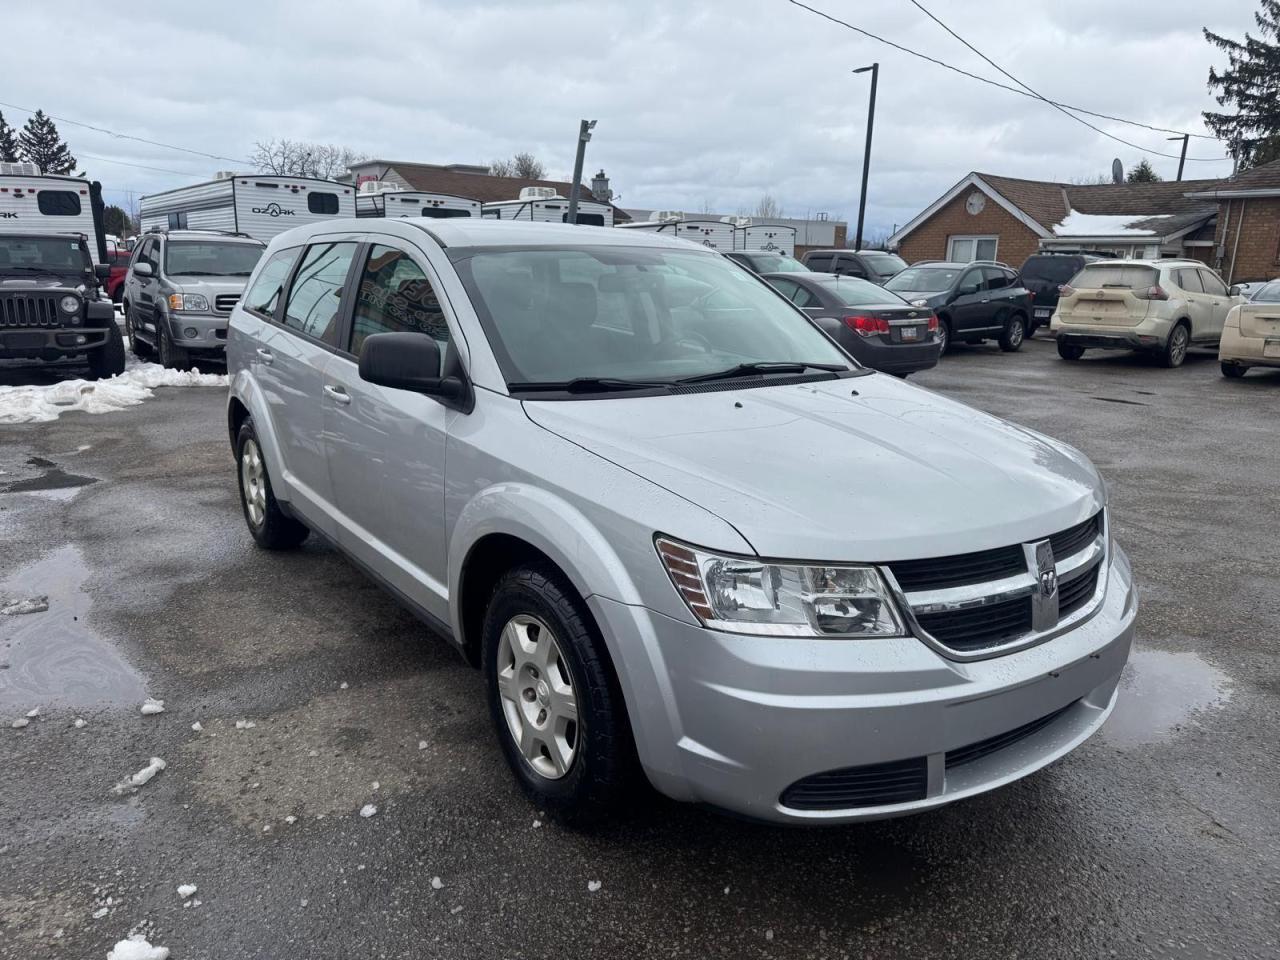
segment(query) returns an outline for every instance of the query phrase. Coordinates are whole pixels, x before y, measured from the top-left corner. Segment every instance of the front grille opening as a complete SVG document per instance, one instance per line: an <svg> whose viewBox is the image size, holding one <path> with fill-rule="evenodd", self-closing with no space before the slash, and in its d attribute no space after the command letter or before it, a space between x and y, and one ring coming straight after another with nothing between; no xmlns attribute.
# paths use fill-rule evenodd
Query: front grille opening
<svg viewBox="0 0 1280 960"><path fill-rule="evenodd" d="M925 799L927 786L926 758L919 757L885 763L844 768L808 776L787 787L780 796L780 802L786 807L803 810L824 810L869 807L910 802Z"/></svg>
<svg viewBox="0 0 1280 960"><path fill-rule="evenodd" d="M1074 705L1073 703L1038 719L1006 732L949 752L945 756L945 768L949 769L973 762L1006 748L1030 736L1049 725Z"/></svg>
<svg viewBox="0 0 1280 960"><path fill-rule="evenodd" d="M46 327L60 325L58 314L58 295L14 295L0 298L0 325L12 327L31 326L39 326Z"/></svg>
<svg viewBox="0 0 1280 960"><path fill-rule="evenodd" d="M1000 579L1026 572L1026 563L1021 544L949 557L893 562L888 565L902 589L907 592L953 587Z"/></svg>
<svg viewBox="0 0 1280 960"><path fill-rule="evenodd" d="M918 624L939 642L952 649L963 652L972 652L1009 643L1032 630L1032 607L1030 597L1024 596L1005 601L961 610L917 615Z"/></svg>
<svg viewBox="0 0 1280 960"><path fill-rule="evenodd" d="M1097 538L1101 531L1101 513L1099 512L1084 522L1048 537L1052 546L1054 557L1058 560L1071 556L1083 550Z"/></svg>
<svg viewBox="0 0 1280 960"><path fill-rule="evenodd" d="M1095 564L1087 573L1059 585L1059 621L1085 606L1095 593L1100 572L1101 564Z"/></svg>
<svg viewBox="0 0 1280 960"><path fill-rule="evenodd" d="M224 313L229 313L234 307L240 298L240 294L221 294L216 296L215 301L215 307L216 311Z"/></svg>

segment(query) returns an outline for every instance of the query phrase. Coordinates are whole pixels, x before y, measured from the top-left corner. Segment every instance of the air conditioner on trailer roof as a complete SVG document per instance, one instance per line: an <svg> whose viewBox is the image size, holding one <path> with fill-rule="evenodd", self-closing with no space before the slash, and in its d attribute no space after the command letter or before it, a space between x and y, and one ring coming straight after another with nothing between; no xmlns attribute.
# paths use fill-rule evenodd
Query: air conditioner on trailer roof
<svg viewBox="0 0 1280 960"><path fill-rule="evenodd" d="M524 187L520 190L518 199L522 201L537 200L558 199L559 196L554 188L535 186Z"/></svg>
<svg viewBox="0 0 1280 960"><path fill-rule="evenodd" d="M14 163L16 162L0 162L0 174L9 175L34 177L40 175L37 167L34 163L26 162Z"/></svg>
<svg viewBox="0 0 1280 960"><path fill-rule="evenodd" d="M655 210L650 213L648 218L650 222L681 221L685 219L685 215L683 211L669 210Z"/></svg>

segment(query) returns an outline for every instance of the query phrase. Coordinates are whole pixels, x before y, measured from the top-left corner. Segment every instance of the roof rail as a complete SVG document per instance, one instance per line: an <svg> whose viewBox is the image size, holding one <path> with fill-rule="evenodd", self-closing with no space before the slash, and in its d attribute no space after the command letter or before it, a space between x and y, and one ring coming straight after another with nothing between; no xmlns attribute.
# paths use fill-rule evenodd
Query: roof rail
<svg viewBox="0 0 1280 960"><path fill-rule="evenodd" d="M185 232L209 234L249 239L257 239L245 232L183 227L184 228L176 228L171 232ZM142 234L162 234L166 235L172 231L166 226L154 225L144 230Z"/></svg>

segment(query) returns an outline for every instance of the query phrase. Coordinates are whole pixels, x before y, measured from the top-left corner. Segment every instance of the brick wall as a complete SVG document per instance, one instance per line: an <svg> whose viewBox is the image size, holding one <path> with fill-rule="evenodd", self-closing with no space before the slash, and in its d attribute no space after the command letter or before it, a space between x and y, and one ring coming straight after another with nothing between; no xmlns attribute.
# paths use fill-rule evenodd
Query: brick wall
<svg viewBox="0 0 1280 960"><path fill-rule="evenodd" d="M1219 208L1216 244L1225 249L1219 270L1228 282L1243 282L1280 277L1280 197L1273 198L1239 199L1220 203ZM1237 229L1239 238L1237 247Z"/></svg>
<svg viewBox="0 0 1280 960"><path fill-rule="evenodd" d="M964 206L970 191L966 189L906 237L900 245L899 254L909 263L924 260L944 260L947 254L949 236L990 235L999 237L996 258L1017 268L1038 249L1039 236L988 196L983 210L976 215L970 215Z"/></svg>

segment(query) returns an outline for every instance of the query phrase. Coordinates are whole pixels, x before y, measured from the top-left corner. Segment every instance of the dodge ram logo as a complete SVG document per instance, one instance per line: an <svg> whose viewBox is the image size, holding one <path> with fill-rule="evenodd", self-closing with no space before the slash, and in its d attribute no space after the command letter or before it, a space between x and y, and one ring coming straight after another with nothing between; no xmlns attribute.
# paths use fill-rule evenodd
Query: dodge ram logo
<svg viewBox="0 0 1280 960"><path fill-rule="evenodd" d="M252 212L256 214L263 214L275 218L294 215L294 211L281 207L277 202L273 202L264 207L256 207L252 208Z"/></svg>
<svg viewBox="0 0 1280 960"><path fill-rule="evenodd" d="M1059 618L1059 601L1056 562L1051 542L1048 539L1025 545L1028 563L1034 582L1032 597L1032 625L1034 630L1041 631L1050 629L1057 625Z"/></svg>

